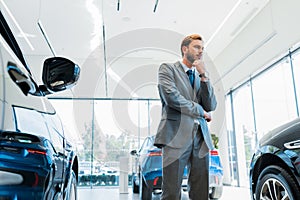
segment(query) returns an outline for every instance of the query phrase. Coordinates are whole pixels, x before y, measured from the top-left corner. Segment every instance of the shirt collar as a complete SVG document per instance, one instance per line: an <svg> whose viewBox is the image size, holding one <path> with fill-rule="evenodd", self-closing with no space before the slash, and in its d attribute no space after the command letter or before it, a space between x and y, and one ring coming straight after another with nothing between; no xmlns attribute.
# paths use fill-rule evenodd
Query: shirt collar
<svg viewBox="0 0 300 200"><path fill-rule="evenodd" d="M191 71L192 69L194 73L195 72L195 68L193 65L192 68L188 68L181 60L180 62L182 66L184 71L186 72L191 69Z"/></svg>

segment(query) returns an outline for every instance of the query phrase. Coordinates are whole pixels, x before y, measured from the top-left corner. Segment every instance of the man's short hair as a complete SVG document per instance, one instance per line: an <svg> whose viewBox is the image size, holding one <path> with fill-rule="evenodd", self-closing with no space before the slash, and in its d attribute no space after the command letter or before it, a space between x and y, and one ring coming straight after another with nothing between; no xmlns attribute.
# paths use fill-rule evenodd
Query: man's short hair
<svg viewBox="0 0 300 200"><path fill-rule="evenodd" d="M182 48L184 46L189 46L190 43L194 40L198 40L202 41L202 37L198 34L193 34L186 36L183 40L181 44L181 53L183 57L183 53Z"/></svg>

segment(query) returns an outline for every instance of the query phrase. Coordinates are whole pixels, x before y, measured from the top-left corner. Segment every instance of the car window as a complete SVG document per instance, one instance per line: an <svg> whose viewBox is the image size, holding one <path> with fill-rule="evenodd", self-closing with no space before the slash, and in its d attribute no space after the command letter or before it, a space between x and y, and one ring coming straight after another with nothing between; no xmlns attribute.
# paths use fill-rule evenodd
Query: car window
<svg viewBox="0 0 300 200"><path fill-rule="evenodd" d="M37 111L32 109L29 109L21 107L13 107L14 111L16 127L17 130L21 132L34 134L34 135L38 134L50 140L48 130L44 119L40 112Z"/></svg>
<svg viewBox="0 0 300 200"><path fill-rule="evenodd" d="M150 138L148 137L146 138L145 139L141 147L139 152L140 154L144 154L148 152L148 149L152 147L153 145L153 143L152 143Z"/></svg>

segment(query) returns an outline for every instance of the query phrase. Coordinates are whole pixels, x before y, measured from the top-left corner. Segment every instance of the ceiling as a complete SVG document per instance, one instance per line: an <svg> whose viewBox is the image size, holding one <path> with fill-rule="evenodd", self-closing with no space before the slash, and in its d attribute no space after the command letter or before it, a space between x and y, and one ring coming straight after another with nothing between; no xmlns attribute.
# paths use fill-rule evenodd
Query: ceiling
<svg viewBox="0 0 300 200"><path fill-rule="evenodd" d="M131 98L135 97L146 98L158 98L157 89L157 68L161 62L172 62L180 59L180 43L185 34L198 33L202 35L205 41L206 49L205 58L212 63L222 51L268 2L268 0L228 0L224 1L214 0L124 0L53 0L49 1L43 0L0 0L0 7L16 36L30 67L39 81L43 60L47 57L55 55L69 58L81 66L81 77L77 86L70 92L57 94L61 96ZM226 69L220 69L219 73L226 72Z"/></svg>

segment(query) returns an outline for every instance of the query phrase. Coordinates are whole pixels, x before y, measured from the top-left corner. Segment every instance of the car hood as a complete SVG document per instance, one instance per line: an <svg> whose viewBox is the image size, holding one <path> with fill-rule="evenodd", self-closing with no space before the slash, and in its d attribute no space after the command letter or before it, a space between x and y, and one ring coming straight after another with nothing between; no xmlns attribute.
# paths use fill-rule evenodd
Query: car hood
<svg viewBox="0 0 300 200"><path fill-rule="evenodd" d="M299 138L300 132L300 118L298 118L277 128L271 131L262 137L260 141L260 147L264 146L269 145L277 147L281 149L283 148L284 144L293 141L300 140L300 136Z"/></svg>

